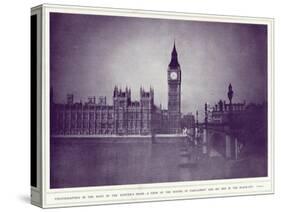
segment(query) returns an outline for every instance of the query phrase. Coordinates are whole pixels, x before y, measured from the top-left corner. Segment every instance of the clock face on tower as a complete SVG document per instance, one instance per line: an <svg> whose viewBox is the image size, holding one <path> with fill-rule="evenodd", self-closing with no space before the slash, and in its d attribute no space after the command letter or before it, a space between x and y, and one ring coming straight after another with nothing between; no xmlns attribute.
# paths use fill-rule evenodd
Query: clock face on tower
<svg viewBox="0 0 281 212"><path fill-rule="evenodd" d="M172 80L176 80L177 78L177 73L176 72L172 72L170 73L170 77Z"/></svg>

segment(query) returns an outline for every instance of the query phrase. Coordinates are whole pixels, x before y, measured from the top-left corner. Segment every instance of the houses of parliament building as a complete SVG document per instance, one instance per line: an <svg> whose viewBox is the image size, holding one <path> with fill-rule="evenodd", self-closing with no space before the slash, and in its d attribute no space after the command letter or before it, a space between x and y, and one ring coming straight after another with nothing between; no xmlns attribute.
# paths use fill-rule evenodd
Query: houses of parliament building
<svg viewBox="0 0 281 212"><path fill-rule="evenodd" d="M123 90L115 86L113 93L113 105L108 105L106 101L106 97L95 97L89 98L87 102L74 102L74 98L73 94L67 94L67 103L63 104L54 103L52 89L50 94L51 124L51 135L79 135L98 134L105 135L109 134L116 135L132 135L136 134L143 135L155 134L159 133L164 134L174 134L181 133L181 70L177 55L175 43L171 55L171 60L168 66L167 74L168 90L168 109L163 109L154 104L154 91L152 87L148 90L140 88L139 96L140 96L139 102L131 100L131 90L127 88Z"/></svg>

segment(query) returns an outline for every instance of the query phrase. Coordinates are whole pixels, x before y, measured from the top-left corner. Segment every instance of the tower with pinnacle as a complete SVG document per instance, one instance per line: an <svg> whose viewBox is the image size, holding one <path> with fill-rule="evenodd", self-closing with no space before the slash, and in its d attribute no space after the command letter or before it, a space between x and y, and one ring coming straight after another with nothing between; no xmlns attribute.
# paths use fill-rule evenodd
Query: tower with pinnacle
<svg viewBox="0 0 281 212"><path fill-rule="evenodd" d="M171 60L169 64L167 72L168 90L168 109L169 129L169 133L180 133L181 108L181 70L180 65L178 61L178 57L175 42L174 43L173 49L171 55Z"/></svg>

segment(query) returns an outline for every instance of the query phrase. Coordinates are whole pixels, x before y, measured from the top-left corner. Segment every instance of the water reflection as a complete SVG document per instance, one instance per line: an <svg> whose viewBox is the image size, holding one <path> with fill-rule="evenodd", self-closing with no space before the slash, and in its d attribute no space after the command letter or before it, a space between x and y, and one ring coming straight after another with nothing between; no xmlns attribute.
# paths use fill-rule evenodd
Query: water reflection
<svg viewBox="0 0 281 212"><path fill-rule="evenodd" d="M153 141L149 138L131 138L123 139L113 138L109 139L99 138L53 138L51 142L51 188L91 186L130 184L179 181L180 179L179 168L177 165L179 162L179 144L184 141L181 139L171 140L167 139L163 142L155 140Z"/></svg>
<svg viewBox="0 0 281 212"><path fill-rule="evenodd" d="M171 138L158 138L152 139L148 137L138 137L134 138L52 138L50 148L50 188L63 188L93 186L118 185L169 182L220 179L251 177L261 177L267 175L266 168L266 158L261 156L251 155L240 160L228 160L222 155L211 148L209 156L202 157L202 149L195 145L185 137Z"/></svg>

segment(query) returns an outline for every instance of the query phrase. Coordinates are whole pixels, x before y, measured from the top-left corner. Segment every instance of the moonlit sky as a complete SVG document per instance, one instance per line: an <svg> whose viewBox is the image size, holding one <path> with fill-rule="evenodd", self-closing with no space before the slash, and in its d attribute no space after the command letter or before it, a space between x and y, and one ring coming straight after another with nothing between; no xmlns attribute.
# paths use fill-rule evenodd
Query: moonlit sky
<svg viewBox="0 0 281 212"><path fill-rule="evenodd" d="M196 110L203 112L205 101L214 104L221 99L227 101L227 84L232 83L234 94L233 102L244 101L258 103L266 101L267 95L267 27L263 25L201 22L191 21L167 20L141 18L67 14L51 13L50 18L50 59L51 85L53 89L55 102L66 103L66 93L73 93L76 101L86 101L89 96L107 96L107 102L112 105L112 96L114 85L124 88L128 86L132 89L132 100L139 100L139 90L141 85L148 90L150 85L154 88L155 104L167 108L167 70L170 60L174 41L175 39L179 62L182 70L182 102L181 109L183 113L192 112L194 115Z"/></svg>

